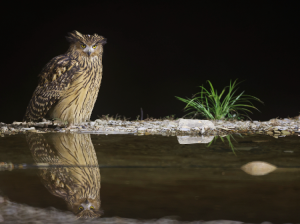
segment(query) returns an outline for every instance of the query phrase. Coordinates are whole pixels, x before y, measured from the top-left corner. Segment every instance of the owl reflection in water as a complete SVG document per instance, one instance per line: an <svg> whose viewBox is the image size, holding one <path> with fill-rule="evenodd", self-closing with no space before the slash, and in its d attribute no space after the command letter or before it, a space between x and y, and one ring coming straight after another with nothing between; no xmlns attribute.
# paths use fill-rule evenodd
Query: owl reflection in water
<svg viewBox="0 0 300 224"><path fill-rule="evenodd" d="M32 133L28 133L26 137L33 157L36 163L45 163L51 165L58 165L59 167L40 169L39 174L44 185L50 193L65 200L70 210L79 218L91 218L100 217L103 212L100 208L101 204L100 197L100 171L95 151L89 134L47 134L47 135Z"/></svg>

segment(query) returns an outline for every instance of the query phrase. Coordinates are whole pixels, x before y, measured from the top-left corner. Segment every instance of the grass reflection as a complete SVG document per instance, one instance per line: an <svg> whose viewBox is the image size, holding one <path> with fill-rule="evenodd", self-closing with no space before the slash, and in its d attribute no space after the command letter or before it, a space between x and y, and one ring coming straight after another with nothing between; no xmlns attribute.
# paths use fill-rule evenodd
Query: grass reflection
<svg viewBox="0 0 300 224"><path fill-rule="evenodd" d="M222 136L215 136L213 140L209 143L207 147L209 147L213 142L215 143L219 137L224 144L226 139L227 139L229 146L234 154L236 155L235 150L235 148L232 142L231 138L236 142L237 142L231 133L230 135ZM240 137L244 137L240 134L236 134L239 135Z"/></svg>

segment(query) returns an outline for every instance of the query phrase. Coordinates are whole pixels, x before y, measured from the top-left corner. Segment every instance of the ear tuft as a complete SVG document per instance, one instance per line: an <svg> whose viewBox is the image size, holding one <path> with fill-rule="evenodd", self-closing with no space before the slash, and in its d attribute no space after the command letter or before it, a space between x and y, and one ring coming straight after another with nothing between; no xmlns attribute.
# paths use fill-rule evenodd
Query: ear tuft
<svg viewBox="0 0 300 224"><path fill-rule="evenodd" d="M67 41L73 43L78 41L82 41L83 37L83 35L79 32L75 30L73 31L68 33L68 36L66 36Z"/></svg>
<svg viewBox="0 0 300 224"><path fill-rule="evenodd" d="M97 42L98 44L105 45L107 43L107 39L106 38L102 38L101 40Z"/></svg>

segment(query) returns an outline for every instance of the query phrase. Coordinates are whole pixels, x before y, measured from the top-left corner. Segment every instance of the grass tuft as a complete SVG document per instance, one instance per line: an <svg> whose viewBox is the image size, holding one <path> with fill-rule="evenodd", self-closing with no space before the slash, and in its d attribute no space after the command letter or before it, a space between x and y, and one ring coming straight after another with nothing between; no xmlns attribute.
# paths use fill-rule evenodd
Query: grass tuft
<svg viewBox="0 0 300 224"><path fill-rule="evenodd" d="M261 100L253 96L248 95L244 95L244 90L241 94L236 94L237 88L235 87L239 84L236 79L232 84L231 79L229 85L224 88L220 95L218 95L217 90L214 89L212 83L208 80L210 87L210 91L200 85L201 91L195 94L191 99L189 98L185 99L180 97L174 96L179 100L187 104L184 109L187 111L192 111L184 116L192 115L192 118L196 117L199 115L203 116L207 119L221 120L224 119L242 119L246 117L251 120L247 113L248 112L253 113L248 109L254 109L259 111L252 103L250 100L254 100L263 103ZM228 87L228 92L226 96L224 93ZM224 98L222 99L223 94Z"/></svg>

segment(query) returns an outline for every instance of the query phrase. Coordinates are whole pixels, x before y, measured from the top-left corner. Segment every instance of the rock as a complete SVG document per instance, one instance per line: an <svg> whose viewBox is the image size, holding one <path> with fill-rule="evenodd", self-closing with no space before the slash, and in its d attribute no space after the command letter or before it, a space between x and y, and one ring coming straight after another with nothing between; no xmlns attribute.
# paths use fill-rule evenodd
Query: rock
<svg viewBox="0 0 300 224"><path fill-rule="evenodd" d="M277 167L273 165L266 162L260 161L256 161L248 163L241 167L242 170L248 174L255 176L260 176L268 174L272 172L277 169Z"/></svg>
<svg viewBox="0 0 300 224"><path fill-rule="evenodd" d="M138 133L142 133L146 132L147 129L142 127L140 128L138 128L137 131Z"/></svg>
<svg viewBox="0 0 300 224"><path fill-rule="evenodd" d="M27 130L27 131L31 130L35 130L35 127L32 127L28 128L21 128L21 130Z"/></svg>
<svg viewBox="0 0 300 224"><path fill-rule="evenodd" d="M23 122L19 122L15 121L11 124L16 125L21 125L22 123Z"/></svg>
<svg viewBox="0 0 300 224"><path fill-rule="evenodd" d="M8 131L8 129L5 125L4 127L1 127L1 131L4 132Z"/></svg>
<svg viewBox="0 0 300 224"><path fill-rule="evenodd" d="M171 121L168 123L168 127L174 127L178 126L179 121L177 122Z"/></svg>
<svg viewBox="0 0 300 224"><path fill-rule="evenodd" d="M179 144L194 144L203 143L207 143L211 142L214 138L214 136L203 136L199 137L185 136L177 136L177 141L178 139Z"/></svg>
<svg viewBox="0 0 300 224"><path fill-rule="evenodd" d="M166 120L162 122L161 125L163 127L167 127L169 124L169 120Z"/></svg>
<svg viewBox="0 0 300 224"><path fill-rule="evenodd" d="M281 133L283 135L289 135L292 134L288 131L282 130Z"/></svg>
<svg viewBox="0 0 300 224"><path fill-rule="evenodd" d="M191 130L190 128L178 128L179 131L182 131L187 132Z"/></svg>
<svg viewBox="0 0 300 224"><path fill-rule="evenodd" d="M109 123L106 121L106 120L96 119L95 122L101 125L105 125Z"/></svg>
<svg viewBox="0 0 300 224"><path fill-rule="evenodd" d="M185 119L180 119L179 122L178 129L190 129L194 127L199 127L201 130L203 126L204 129L215 129L215 127L213 123L211 121L207 120Z"/></svg>

